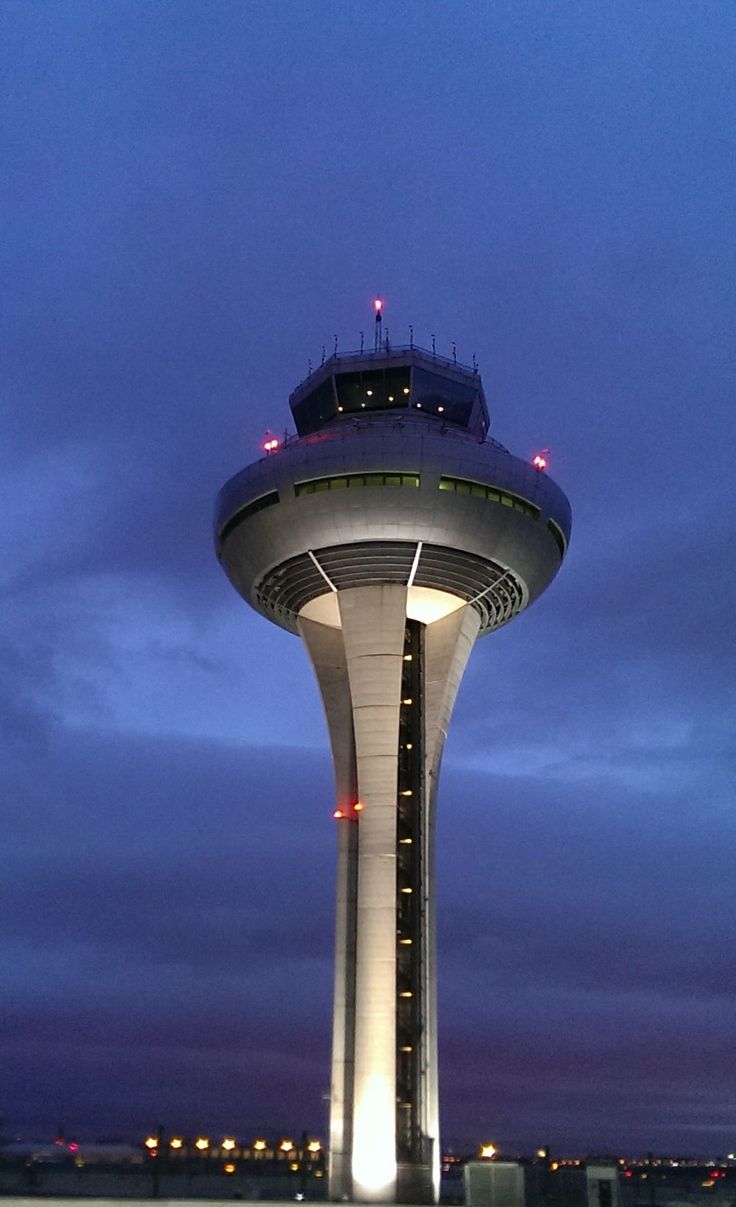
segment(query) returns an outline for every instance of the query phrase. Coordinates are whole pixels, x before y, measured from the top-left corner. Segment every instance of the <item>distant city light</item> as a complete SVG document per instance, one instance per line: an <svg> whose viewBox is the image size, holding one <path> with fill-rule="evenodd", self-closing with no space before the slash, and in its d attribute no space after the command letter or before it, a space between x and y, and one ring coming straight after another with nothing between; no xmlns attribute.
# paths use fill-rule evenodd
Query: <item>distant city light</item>
<svg viewBox="0 0 736 1207"><path fill-rule="evenodd" d="M354 806L354 810L355 812L359 812L363 810L364 806L362 802L358 801L359 802L356 802Z"/></svg>
<svg viewBox="0 0 736 1207"><path fill-rule="evenodd" d="M253 1147L255 1151L264 1151L267 1146L266 1141L261 1139L256 1139L254 1142Z"/></svg>
<svg viewBox="0 0 736 1207"><path fill-rule="evenodd" d="M284 1139L280 1144L280 1149L285 1152L289 1152L294 1150L295 1146L293 1140L289 1139Z"/></svg>
<svg viewBox="0 0 736 1207"><path fill-rule="evenodd" d="M170 1147L173 1149L181 1149L183 1146L183 1141L180 1137L175 1137L170 1140Z"/></svg>
<svg viewBox="0 0 736 1207"><path fill-rule="evenodd" d="M230 1175L234 1174L236 1170L236 1165L232 1162L224 1164L224 1172Z"/></svg>
<svg viewBox="0 0 736 1207"><path fill-rule="evenodd" d="M322 1148L322 1143L318 1140L313 1140L308 1143L307 1147L308 1151L312 1153L316 1153L320 1152Z"/></svg>
<svg viewBox="0 0 736 1207"><path fill-rule="evenodd" d="M235 1139L228 1137L223 1140L221 1146L224 1150L229 1151L235 1148L236 1144Z"/></svg>
<svg viewBox="0 0 736 1207"><path fill-rule="evenodd" d="M198 1150L203 1151L209 1148L210 1143L208 1138L204 1137L198 1137L195 1142L195 1146Z"/></svg>
<svg viewBox="0 0 736 1207"><path fill-rule="evenodd" d="M479 1154L482 1159L492 1159L497 1154L497 1147L491 1142L481 1145Z"/></svg>
<svg viewBox="0 0 736 1207"><path fill-rule="evenodd" d="M157 1137L153 1135L149 1135L145 1140L145 1146L150 1150L157 1149L159 1141Z"/></svg>

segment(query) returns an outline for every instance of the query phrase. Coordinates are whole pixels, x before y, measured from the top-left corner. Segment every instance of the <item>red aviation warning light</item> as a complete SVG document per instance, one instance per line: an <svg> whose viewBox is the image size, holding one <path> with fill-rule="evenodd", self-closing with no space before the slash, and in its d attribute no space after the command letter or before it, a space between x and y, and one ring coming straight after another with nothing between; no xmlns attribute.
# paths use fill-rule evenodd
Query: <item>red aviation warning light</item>
<svg viewBox="0 0 736 1207"><path fill-rule="evenodd" d="M539 472L543 472L548 466L548 462L546 454L551 450L547 449L543 449L542 451L534 455L531 463Z"/></svg>
<svg viewBox="0 0 736 1207"><path fill-rule="evenodd" d="M266 435L266 439L263 444L263 447L267 454L275 452L279 446L279 440L273 436L271 432L267 430Z"/></svg>
<svg viewBox="0 0 736 1207"><path fill-rule="evenodd" d="M345 817L344 811L340 809L336 809L333 813L333 818L339 820Z"/></svg>
<svg viewBox="0 0 736 1207"><path fill-rule="evenodd" d="M383 304L383 300L379 298L375 298L373 303L376 314L376 321L381 321L381 315Z"/></svg>

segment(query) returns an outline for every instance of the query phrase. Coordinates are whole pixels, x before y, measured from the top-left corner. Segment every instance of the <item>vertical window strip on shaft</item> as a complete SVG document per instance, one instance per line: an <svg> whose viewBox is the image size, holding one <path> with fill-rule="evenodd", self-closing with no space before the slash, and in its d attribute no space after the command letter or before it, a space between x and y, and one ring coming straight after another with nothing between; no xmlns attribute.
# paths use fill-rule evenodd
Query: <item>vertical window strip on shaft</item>
<svg viewBox="0 0 736 1207"><path fill-rule="evenodd" d="M398 761L397 831L397 945L396 950L397 988L396 1055L397 1079L397 1157L399 1162L416 1163L422 1161L421 1090L424 1010L422 965L424 928L422 881L423 877L423 714L422 685L423 626L415 621L406 621L401 696Z"/></svg>

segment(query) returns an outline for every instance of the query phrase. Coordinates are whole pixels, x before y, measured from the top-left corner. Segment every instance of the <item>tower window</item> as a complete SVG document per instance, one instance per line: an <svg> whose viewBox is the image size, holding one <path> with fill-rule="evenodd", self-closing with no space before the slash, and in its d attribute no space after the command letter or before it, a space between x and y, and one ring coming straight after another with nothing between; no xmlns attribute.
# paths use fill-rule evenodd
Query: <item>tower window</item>
<svg viewBox="0 0 736 1207"><path fill-rule="evenodd" d="M417 487L421 484L419 474L395 473L371 473L342 475L296 483L294 488L296 496L311 494L327 490L361 487L366 486L410 486Z"/></svg>
<svg viewBox="0 0 736 1207"><path fill-rule="evenodd" d="M484 498L511 508L536 519L541 513L540 508L523 498L509 492L503 491L496 487L468 480L443 476L439 483L439 489Z"/></svg>
<svg viewBox="0 0 736 1207"><path fill-rule="evenodd" d="M226 521L219 533L219 543L223 542L226 538L242 521L264 509L278 503L280 498L278 492L274 491L261 496L239 510Z"/></svg>

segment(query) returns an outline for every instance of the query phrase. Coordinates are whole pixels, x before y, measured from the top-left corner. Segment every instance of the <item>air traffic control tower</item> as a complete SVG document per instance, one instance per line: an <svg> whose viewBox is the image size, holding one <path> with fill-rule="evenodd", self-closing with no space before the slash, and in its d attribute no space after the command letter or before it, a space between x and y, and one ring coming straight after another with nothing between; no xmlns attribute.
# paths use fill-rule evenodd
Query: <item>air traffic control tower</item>
<svg viewBox="0 0 736 1207"><path fill-rule="evenodd" d="M455 698L473 642L512 620L540 595L557 573L566 552L570 529L569 501L547 474L488 437L489 416L479 373L417 347L389 347L379 338L373 351L331 356L296 389L289 400L298 434L228 481L218 497L216 521L217 554L234 588L264 617L304 640L319 684L329 728L335 772L338 861L330 1138L330 1198L366 1202L434 1203L439 1198L440 1152L438 1097L434 845L436 800L441 757Z"/></svg>

